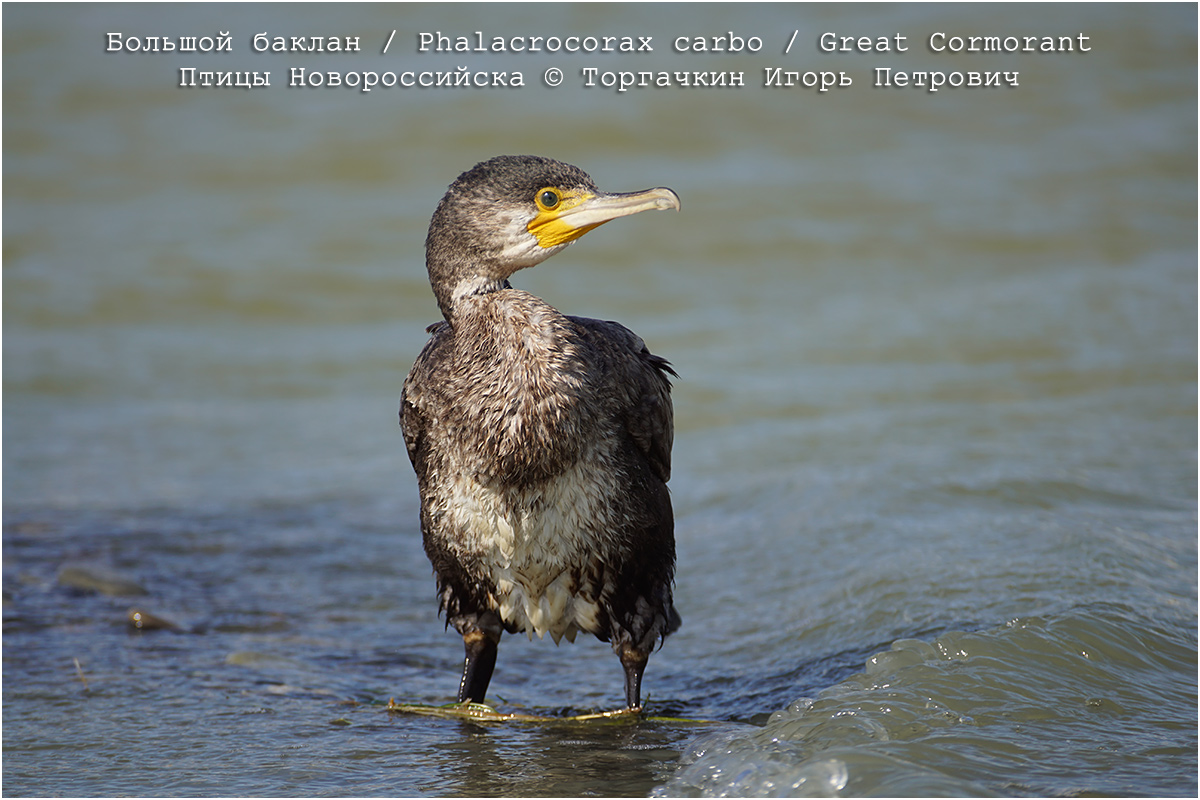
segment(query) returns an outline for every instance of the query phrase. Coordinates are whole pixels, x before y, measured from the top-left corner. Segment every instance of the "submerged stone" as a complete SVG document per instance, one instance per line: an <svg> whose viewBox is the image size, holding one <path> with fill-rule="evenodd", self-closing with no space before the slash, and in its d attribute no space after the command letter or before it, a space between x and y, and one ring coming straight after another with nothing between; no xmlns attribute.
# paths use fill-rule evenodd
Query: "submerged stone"
<svg viewBox="0 0 1200 800"><path fill-rule="evenodd" d="M104 565L84 562L72 562L62 566L57 577L58 584L68 588L99 593L111 596L139 596L148 594L147 590L133 578L110 567Z"/></svg>

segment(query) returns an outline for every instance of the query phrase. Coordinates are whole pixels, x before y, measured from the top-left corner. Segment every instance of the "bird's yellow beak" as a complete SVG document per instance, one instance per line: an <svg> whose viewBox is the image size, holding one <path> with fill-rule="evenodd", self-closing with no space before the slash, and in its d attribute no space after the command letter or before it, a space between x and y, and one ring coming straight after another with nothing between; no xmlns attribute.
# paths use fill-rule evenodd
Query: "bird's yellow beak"
<svg viewBox="0 0 1200 800"><path fill-rule="evenodd" d="M568 243L580 237L589 231L610 220L650 210L680 209L680 200L673 190L663 187L638 192L613 194L582 192L563 192L555 205L550 208L539 206L539 212L527 225L528 231L534 235L542 248L549 248Z"/></svg>

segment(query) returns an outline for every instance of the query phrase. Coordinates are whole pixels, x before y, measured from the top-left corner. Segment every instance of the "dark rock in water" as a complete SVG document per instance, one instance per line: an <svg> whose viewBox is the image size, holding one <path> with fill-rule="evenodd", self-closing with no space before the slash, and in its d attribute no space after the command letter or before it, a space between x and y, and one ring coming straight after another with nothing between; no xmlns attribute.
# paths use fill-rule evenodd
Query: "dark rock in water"
<svg viewBox="0 0 1200 800"><path fill-rule="evenodd" d="M205 623L164 612L153 612L137 607L130 609L127 616L130 626L136 629L144 631L157 630L168 630L183 633L200 633L207 627Z"/></svg>
<svg viewBox="0 0 1200 800"><path fill-rule="evenodd" d="M172 630L177 631L186 630L185 626L168 616L158 614L135 608L129 611L127 617L131 626L139 630Z"/></svg>
<svg viewBox="0 0 1200 800"><path fill-rule="evenodd" d="M59 585L77 590L97 592L111 596L139 596L148 594L147 590L139 583L130 577L104 565L82 562L64 564L59 571L57 581Z"/></svg>

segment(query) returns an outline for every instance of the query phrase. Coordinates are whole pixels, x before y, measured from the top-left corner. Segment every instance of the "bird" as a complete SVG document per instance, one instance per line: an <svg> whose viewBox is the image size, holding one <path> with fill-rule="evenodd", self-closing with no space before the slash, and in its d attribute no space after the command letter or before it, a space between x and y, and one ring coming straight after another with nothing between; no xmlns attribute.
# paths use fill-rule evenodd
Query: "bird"
<svg viewBox="0 0 1200 800"><path fill-rule="evenodd" d="M626 709L641 712L641 683L650 654L682 621L672 602L675 573L674 519L669 491L673 429L671 378L679 377L667 360L650 352L641 338L619 323L563 314L544 300L510 285L510 276L556 255L586 233L611 220L649 210L679 210L679 195L664 186L630 193L602 193L583 169L546 157L503 155L481 162L453 181L432 215L425 246L429 280L443 319L427 328L430 336L403 383L399 423L418 483L423 546L435 573L440 612L462 637L466 653L457 701L484 704L503 632L573 642L580 631L610 643L623 668Z"/></svg>

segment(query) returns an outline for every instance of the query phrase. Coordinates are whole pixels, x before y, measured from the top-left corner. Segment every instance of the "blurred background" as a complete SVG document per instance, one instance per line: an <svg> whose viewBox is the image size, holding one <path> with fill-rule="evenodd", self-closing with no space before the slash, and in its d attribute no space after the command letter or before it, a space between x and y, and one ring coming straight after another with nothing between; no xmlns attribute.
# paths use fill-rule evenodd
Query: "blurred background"
<svg viewBox="0 0 1200 800"><path fill-rule="evenodd" d="M1196 9L1194 5L1042 5L546 4L426 5L18 4L3 7L5 790L15 794L519 794L1196 793ZM500 729L388 717L386 697L446 703L456 689L462 644L437 620L432 577L420 545L416 488L396 419L400 384L438 315L422 265L426 224L447 183L476 162L501 153L536 153L575 163L611 192L669 185L682 197L682 212L622 219L513 281L568 313L622 321L677 367L675 472L680 630L651 661L645 686L662 711L721 722L706 732L658 723L614 729ZM513 705L554 711L619 705L620 668L605 644L553 645L506 639L492 691ZM650 54L418 54L417 33L469 36L653 36ZM525 88L288 88L288 70L455 70L522 71ZM952 35L1089 36L1089 53L937 54L924 45L935 30ZM744 71L745 88L582 88L581 69ZM1019 87L927 90L873 87L874 69L1019 71ZM229 31L232 53L106 53L107 36L212 36ZM254 53L252 36L359 36L360 53ZM179 88L179 68L271 71L269 89ZM847 71L854 86L829 92L761 86L764 68ZM820 53L816 39L824 34L907 37L907 53ZM730 34L763 38L760 54L677 54L672 39ZM131 604L166 617L166 631L133 631L125 618ZM554 65L567 77L556 89L540 79Z"/></svg>

